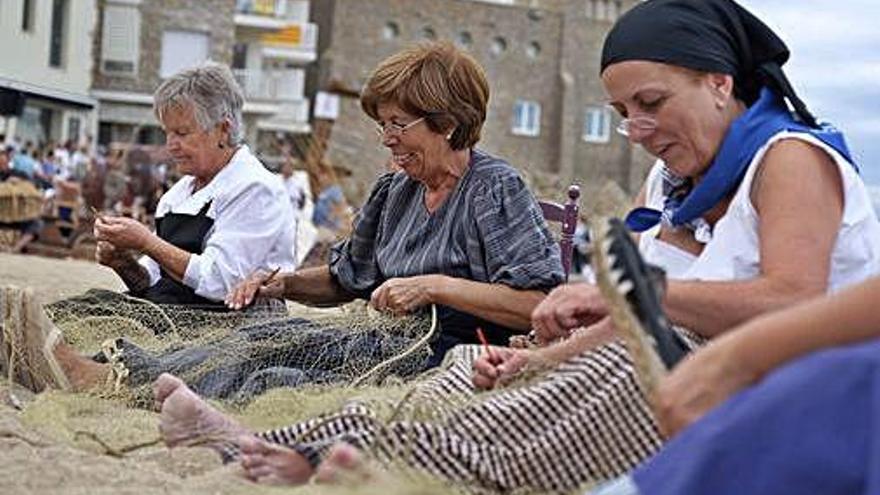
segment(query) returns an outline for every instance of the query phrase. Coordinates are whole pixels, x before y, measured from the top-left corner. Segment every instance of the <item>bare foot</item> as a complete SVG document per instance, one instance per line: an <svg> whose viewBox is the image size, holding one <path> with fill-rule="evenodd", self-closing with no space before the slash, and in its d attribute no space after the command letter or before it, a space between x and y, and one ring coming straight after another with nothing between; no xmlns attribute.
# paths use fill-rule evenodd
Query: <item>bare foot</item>
<svg viewBox="0 0 880 495"><path fill-rule="evenodd" d="M208 404L184 384L182 380L165 372L156 381L153 386L157 404L159 404L161 412L160 432L166 445L170 448L178 446L205 446L224 454L223 448L240 436L251 434L247 429Z"/></svg>
<svg viewBox="0 0 880 495"><path fill-rule="evenodd" d="M316 481L323 483L337 483L341 481L356 481L360 482L367 481L373 478L372 474L369 470L360 451L351 445L346 443L340 443L332 448L326 459L319 466L315 477Z"/></svg>
<svg viewBox="0 0 880 495"><path fill-rule="evenodd" d="M238 443L241 450L241 465L249 479L258 483L276 485L298 485L306 483L315 471L305 457L291 449L265 441L252 435L247 435L239 438Z"/></svg>
<svg viewBox="0 0 880 495"><path fill-rule="evenodd" d="M82 391L86 391L105 384L110 371L110 365L106 364L98 363L82 355L73 347L63 342L59 342L53 349L53 353L65 374L73 390L78 392Z"/></svg>

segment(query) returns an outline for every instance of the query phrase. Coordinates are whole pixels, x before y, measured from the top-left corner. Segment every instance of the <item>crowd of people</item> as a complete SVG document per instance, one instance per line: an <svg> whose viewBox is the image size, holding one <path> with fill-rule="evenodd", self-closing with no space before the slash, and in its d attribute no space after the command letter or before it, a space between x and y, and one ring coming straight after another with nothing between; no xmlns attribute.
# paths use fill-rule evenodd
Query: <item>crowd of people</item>
<svg viewBox="0 0 880 495"><path fill-rule="evenodd" d="M304 178L286 167L283 183L269 173L241 140L242 94L227 67L211 63L170 76L155 92L155 113L166 133L168 151L182 177L157 201L155 232L130 218L100 217L95 223L99 262L113 268L133 294L155 302L237 311L287 300L328 306L363 298L379 311L403 315L434 304L441 324L422 369L441 368L412 385L431 394L469 398L441 421L395 420L378 431L375 412L362 403L272 431L252 432L208 404L203 397L211 387L162 373L153 384L167 446L196 444L213 448L255 482L298 484L360 466L365 450L481 492L570 492L589 482L615 480L595 491L601 495L671 493L874 493L878 468L869 461L877 443L871 420L879 394L873 382L879 321L870 309L880 290L880 224L841 131L816 119L782 71L789 49L769 27L732 0L652 0L638 4L618 19L602 45L600 76L612 107L621 115L618 131L658 159L625 222L637 238L639 255L614 258L620 292L641 291L623 300L645 325L659 326L689 354L649 395L624 343L612 304L594 283L565 283L559 248L547 228L538 203L509 159L478 149L491 92L486 73L472 57L449 42L433 42L408 48L380 62L367 80L360 99L363 112L376 122L378 138L391 154L391 171L379 177L346 238L334 245L323 265L298 269L298 221L293 209L308 210ZM60 341L52 354L76 390L104 381L109 368ZM665 286L644 280L643 260L666 271ZM511 337L532 333L531 348L507 347ZM535 368L545 372L513 388L505 385ZM292 361L257 370L282 373L299 365ZM389 439L407 446L408 456L387 447Z"/></svg>

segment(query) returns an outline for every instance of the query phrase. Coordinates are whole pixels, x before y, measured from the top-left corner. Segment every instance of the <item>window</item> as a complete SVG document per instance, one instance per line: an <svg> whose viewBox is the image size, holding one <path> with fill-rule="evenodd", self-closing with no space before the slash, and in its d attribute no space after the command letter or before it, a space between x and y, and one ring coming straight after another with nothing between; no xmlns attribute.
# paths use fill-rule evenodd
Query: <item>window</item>
<svg viewBox="0 0 880 495"><path fill-rule="evenodd" d="M437 37L436 33L434 29L430 27L424 27L421 32L421 38L425 40L431 41L436 39Z"/></svg>
<svg viewBox="0 0 880 495"><path fill-rule="evenodd" d="M622 2L618 1L611 2L608 0L590 0L587 8L588 8L587 16L593 19L611 21L615 20L619 15L622 9Z"/></svg>
<svg viewBox="0 0 880 495"><path fill-rule="evenodd" d="M392 40L397 38L400 34L400 30L398 24L394 22L387 22L383 28L382 35L383 39L388 40Z"/></svg>
<svg viewBox="0 0 880 495"><path fill-rule="evenodd" d="M514 113L512 133L516 135L531 136L538 136L540 133L540 117L541 111L540 104L534 101L522 100L517 100L514 106Z"/></svg>
<svg viewBox="0 0 880 495"><path fill-rule="evenodd" d="M534 59L538 57L541 51L541 47L539 43L534 40L527 45L526 49L526 53L528 57Z"/></svg>
<svg viewBox="0 0 880 495"><path fill-rule="evenodd" d="M490 48L492 55L497 56L501 55L507 48L507 41L502 37L495 37L492 41Z"/></svg>
<svg viewBox="0 0 880 495"><path fill-rule="evenodd" d="M587 142L598 143L607 143L610 139L610 135L611 113L608 108L604 106L591 105L586 107L584 125L582 139Z"/></svg>
<svg viewBox="0 0 880 495"><path fill-rule="evenodd" d="M235 43L233 46L233 50L232 63L231 65L232 69L243 69L247 68L247 55L248 45L245 43Z"/></svg>
<svg viewBox="0 0 880 495"><path fill-rule="evenodd" d="M473 42L472 36L470 32L466 31L459 32L457 39L458 45L464 48L470 48Z"/></svg>
<svg viewBox="0 0 880 495"><path fill-rule="evenodd" d="M136 74L139 55L140 35L140 13L136 5L124 4L116 5L110 4L105 7L102 28L101 71L110 74Z"/></svg>
<svg viewBox="0 0 880 495"><path fill-rule="evenodd" d="M609 20L615 20L619 18L622 12L622 2L619 0L615 0L612 5L613 6L611 14L611 19Z"/></svg>
<svg viewBox="0 0 880 495"><path fill-rule="evenodd" d="M52 5L52 15L51 22L49 64L52 67L59 68L63 66L65 61L64 50L67 27L68 7L68 0L53 0Z"/></svg>
<svg viewBox="0 0 880 495"><path fill-rule="evenodd" d="M35 0L23 0L22 5L22 22L21 27L22 31L27 32L32 32L34 28L34 19L35 15L34 8L34 4Z"/></svg>
<svg viewBox="0 0 880 495"><path fill-rule="evenodd" d="M164 31L162 41L160 78L168 78L183 69L195 66L208 59L208 33L185 31Z"/></svg>
<svg viewBox="0 0 880 495"><path fill-rule="evenodd" d="M78 143L80 136L80 131L81 123L80 118L76 117L69 117L67 124L67 139Z"/></svg>

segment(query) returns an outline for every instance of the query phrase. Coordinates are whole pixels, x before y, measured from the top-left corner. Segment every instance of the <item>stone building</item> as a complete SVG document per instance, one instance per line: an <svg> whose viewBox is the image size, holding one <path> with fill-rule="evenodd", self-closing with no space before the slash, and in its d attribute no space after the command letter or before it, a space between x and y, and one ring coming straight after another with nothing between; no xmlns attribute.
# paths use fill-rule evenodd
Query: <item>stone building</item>
<svg viewBox="0 0 880 495"><path fill-rule="evenodd" d="M332 90L344 95L328 146L328 159L353 171L346 185L347 192L356 202L362 198L389 156L375 136L373 123L360 111L356 95L373 67L385 57L415 42L445 38L467 49L485 67L492 89L488 118L479 147L508 158L515 166L533 173L545 172L582 185L588 195L611 179L629 192L635 192L652 160L613 131L618 119L607 107L598 74L601 43L613 20L636 0L322 0L312 5L312 19L321 31L318 68L309 80L309 90Z"/></svg>
<svg viewBox="0 0 880 495"><path fill-rule="evenodd" d="M15 141L41 143L83 140L95 132L94 109L97 103L89 94L91 75L91 46L96 12L92 2L19 0L0 2L0 47L4 48L0 62L0 135L8 142Z"/></svg>
<svg viewBox="0 0 880 495"><path fill-rule="evenodd" d="M244 114L246 139L251 145L260 142L260 132L301 134L309 132L309 104L304 94L305 73L302 66L315 60L315 42L317 35L314 25L308 23L309 0L99 0L99 12L93 53L95 57L92 93L100 102L99 123L99 143L134 142L141 144L159 144L164 139L152 112L152 94L164 78L180 70L208 59L230 65L245 94Z"/></svg>

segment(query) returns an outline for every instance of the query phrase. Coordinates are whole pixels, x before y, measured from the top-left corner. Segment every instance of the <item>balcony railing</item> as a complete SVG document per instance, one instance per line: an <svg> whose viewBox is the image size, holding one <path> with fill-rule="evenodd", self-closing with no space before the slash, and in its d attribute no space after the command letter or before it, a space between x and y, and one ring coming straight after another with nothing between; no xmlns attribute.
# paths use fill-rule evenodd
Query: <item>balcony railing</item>
<svg viewBox="0 0 880 495"><path fill-rule="evenodd" d="M256 101L287 102L299 101L304 99L304 92L305 72L301 69L254 70L250 69L234 69L233 73L237 81L244 91L247 100Z"/></svg>
<svg viewBox="0 0 880 495"><path fill-rule="evenodd" d="M253 15L271 17L305 23L309 20L309 0L236 0L236 13L241 14Z"/></svg>

